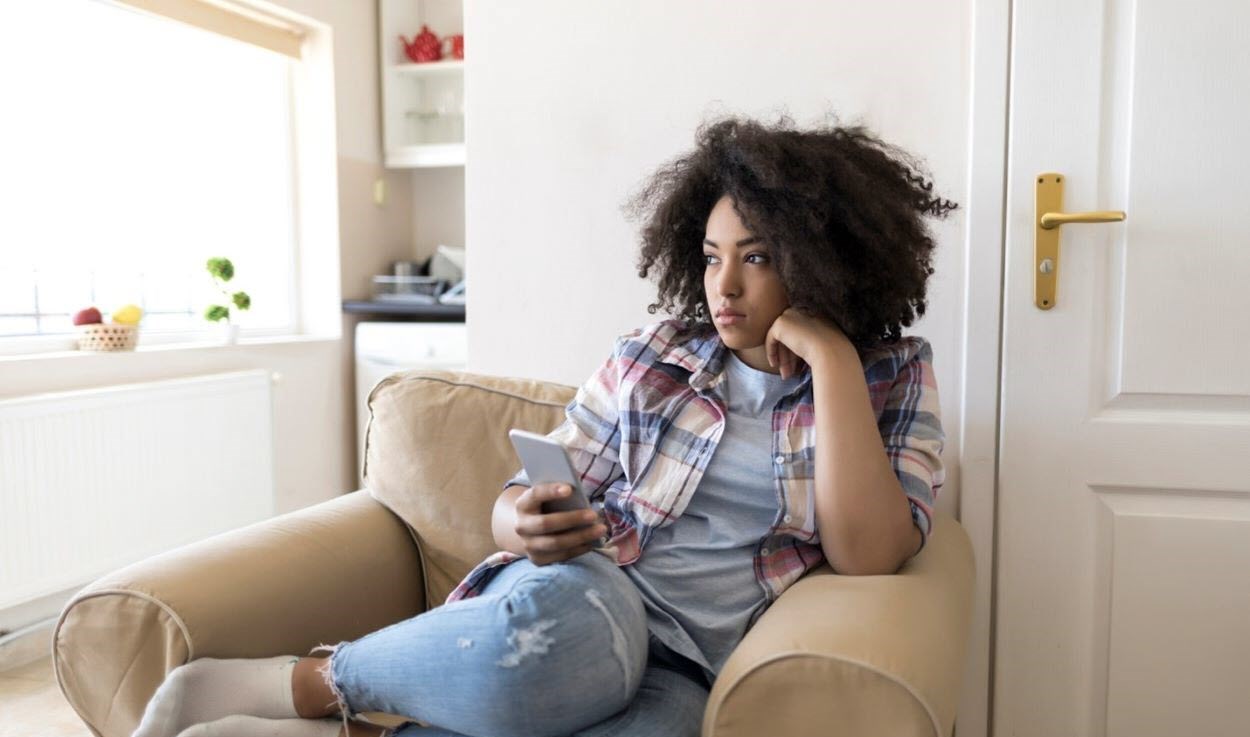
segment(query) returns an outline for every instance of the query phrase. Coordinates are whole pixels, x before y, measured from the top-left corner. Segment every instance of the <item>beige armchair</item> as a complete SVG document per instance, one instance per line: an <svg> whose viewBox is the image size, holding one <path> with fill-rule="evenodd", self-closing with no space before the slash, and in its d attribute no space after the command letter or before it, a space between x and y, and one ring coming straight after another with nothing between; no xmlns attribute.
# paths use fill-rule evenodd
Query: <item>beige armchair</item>
<svg viewBox="0 0 1250 737"><path fill-rule="evenodd" d="M371 392L363 490L191 544L120 569L83 588L64 608L54 634L54 668L62 693L94 733L103 737L129 737L150 698L170 670L197 657L256 658L288 653L304 655L315 645L353 639L441 604L460 578L494 549L489 514L502 484L518 467L506 431L515 426L544 434L558 424L576 389L561 384L459 372L425 370L393 374ZM824 564L791 586L758 621L726 663L712 689L704 717L704 737L784 737L790 735L951 735L970 625L974 567L969 537L950 515L937 514L930 544L896 576L840 576ZM399 723L404 715L371 715L376 722Z"/></svg>

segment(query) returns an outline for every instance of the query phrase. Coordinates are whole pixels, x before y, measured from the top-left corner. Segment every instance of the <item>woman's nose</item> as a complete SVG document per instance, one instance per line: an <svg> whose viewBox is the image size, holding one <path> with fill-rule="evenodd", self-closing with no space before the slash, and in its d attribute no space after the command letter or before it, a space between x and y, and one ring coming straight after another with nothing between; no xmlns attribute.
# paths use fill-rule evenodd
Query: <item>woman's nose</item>
<svg viewBox="0 0 1250 737"><path fill-rule="evenodd" d="M740 289L739 279L735 267L731 265L722 267L717 277L717 288L719 293L724 296L731 296L737 293Z"/></svg>

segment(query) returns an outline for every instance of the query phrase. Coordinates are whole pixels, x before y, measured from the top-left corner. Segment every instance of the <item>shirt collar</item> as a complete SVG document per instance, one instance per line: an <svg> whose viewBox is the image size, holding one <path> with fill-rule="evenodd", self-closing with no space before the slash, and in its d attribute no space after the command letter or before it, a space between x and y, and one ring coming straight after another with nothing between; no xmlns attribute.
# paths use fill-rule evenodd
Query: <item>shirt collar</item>
<svg viewBox="0 0 1250 737"><path fill-rule="evenodd" d="M691 372L687 383L699 393L717 386L723 378L724 365L729 351L714 326L705 326L701 329L695 328L688 336L684 336L680 330L675 334L669 345L659 354L658 361L680 367ZM804 389L811 380L811 371L805 363L800 372L804 379L797 389Z"/></svg>

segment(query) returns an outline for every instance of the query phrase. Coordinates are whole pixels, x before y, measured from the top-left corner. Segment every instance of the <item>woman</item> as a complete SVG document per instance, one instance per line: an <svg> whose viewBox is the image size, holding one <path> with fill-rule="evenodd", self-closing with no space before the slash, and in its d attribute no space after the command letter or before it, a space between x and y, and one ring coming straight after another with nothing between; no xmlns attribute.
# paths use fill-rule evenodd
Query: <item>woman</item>
<svg viewBox="0 0 1250 737"><path fill-rule="evenodd" d="M548 435L564 444L598 512L542 513L542 502L569 492L556 484L531 484L523 470L506 483L493 511L492 530L501 550L475 566L440 607L352 641L313 648L325 656L193 661L172 671L150 703L135 737L546 735L698 735L710 685L744 634L786 588L824 560L843 575L892 574L925 546L935 499L945 476L940 456L943 439L929 343L900 332L923 312L933 244L922 217L943 217L957 205L935 197L909 157L858 126L796 130L785 116L774 126L730 118L700 126L695 150L665 165L631 202L631 214L644 217L639 275L658 272L659 300L647 309L677 315L620 335L610 356L566 406L566 420ZM415 720L393 730L351 719L366 711L408 715Z"/></svg>

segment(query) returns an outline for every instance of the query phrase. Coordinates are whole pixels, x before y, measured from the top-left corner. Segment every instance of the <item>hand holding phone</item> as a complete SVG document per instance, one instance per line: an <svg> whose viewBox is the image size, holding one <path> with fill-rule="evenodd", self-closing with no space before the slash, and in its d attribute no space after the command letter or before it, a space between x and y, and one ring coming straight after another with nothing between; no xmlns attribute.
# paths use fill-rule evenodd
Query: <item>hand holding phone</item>
<svg viewBox="0 0 1250 737"><path fill-rule="evenodd" d="M607 529L598 519L597 513L592 508L557 512L543 512L541 508L544 503L568 498L570 491L561 496L557 490L568 487L558 483L541 483L527 489L515 501L516 520L514 529L524 545L527 557L536 565L541 566L574 558L599 547Z"/></svg>
<svg viewBox="0 0 1250 737"><path fill-rule="evenodd" d="M590 527L590 538L584 529L560 535L550 533L593 524L598 517L582 487L563 446L545 436L513 428L508 434L533 486L517 500L517 534L525 539L527 535L549 538L545 540L534 540L535 552L545 559L554 553L574 552L570 555L554 559L561 560L581 554L581 543L590 542L590 548L601 547L605 542L606 528ZM561 487L569 489L566 494L557 493ZM530 515L537 519L522 519L522 515Z"/></svg>

